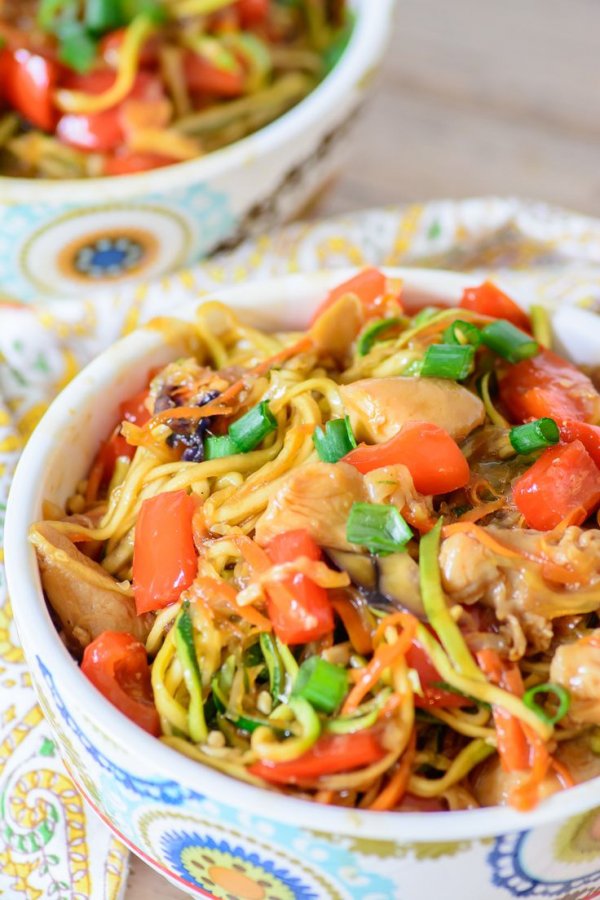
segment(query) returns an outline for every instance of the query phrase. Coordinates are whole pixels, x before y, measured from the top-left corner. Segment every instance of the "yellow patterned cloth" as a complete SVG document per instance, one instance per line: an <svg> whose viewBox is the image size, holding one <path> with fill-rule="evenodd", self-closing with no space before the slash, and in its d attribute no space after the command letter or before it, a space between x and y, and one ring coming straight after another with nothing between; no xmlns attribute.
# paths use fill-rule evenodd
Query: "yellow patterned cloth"
<svg viewBox="0 0 600 900"><path fill-rule="evenodd" d="M118 337L154 315L174 312L176 305L228 284L298 272L357 265L408 265L473 271L475 284L482 273L497 273L505 287L550 305L569 304L600 312L600 222L538 204L491 198L374 210L330 221L296 225L244 245L234 252L150 285L118 287L93 299L44 301L32 306L0 302L0 508L3 514L12 472L21 449L49 402L83 365ZM0 572L0 897L29 900L113 900L124 893L127 866L126 851L84 807L60 762L55 743L37 706L12 622L10 604Z"/></svg>

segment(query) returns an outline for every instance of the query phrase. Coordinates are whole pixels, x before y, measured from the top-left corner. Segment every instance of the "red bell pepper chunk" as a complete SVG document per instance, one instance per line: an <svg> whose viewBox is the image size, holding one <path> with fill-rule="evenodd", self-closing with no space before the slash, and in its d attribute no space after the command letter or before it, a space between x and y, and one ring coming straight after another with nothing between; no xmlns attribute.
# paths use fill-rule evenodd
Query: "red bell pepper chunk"
<svg viewBox="0 0 600 900"><path fill-rule="evenodd" d="M152 416L146 405L146 401L149 395L149 389L145 388L120 404L120 410L122 419L142 427Z"/></svg>
<svg viewBox="0 0 600 900"><path fill-rule="evenodd" d="M164 99L164 92L157 77L146 72L140 72L137 76L133 88L126 99L112 108L99 113L90 114L72 113L61 116L56 127L57 136L64 143L75 148L92 152L109 153L124 145L126 137L121 114L124 104L130 98L152 105ZM98 69L86 74L70 73L64 80L64 86L69 89L93 95L97 95L108 91L115 82L115 72L109 69Z"/></svg>
<svg viewBox="0 0 600 900"><path fill-rule="evenodd" d="M129 634L111 631L105 631L85 648L81 670L92 683L112 704L140 727L154 736L160 735L160 725L159 716L154 704L150 676L150 669L145 648L142 644Z"/></svg>
<svg viewBox="0 0 600 900"><path fill-rule="evenodd" d="M132 460L137 448L128 443L125 438L120 432L120 424L113 432L110 438L101 445L93 469L101 467L99 486L104 488L108 486L113 475L116 462L119 457L126 457ZM144 404L149 392L147 388L120 404L121 419L142 426L150 417L150 413Z"/></svg>
<svg viewBox="0 0 600 900"><path fill-rule="evenodd" d="M513 483L513 500L530 527L543 531L552 529L567 518L574 525L582 524L600 503L600 470L580 440L576 440L568 444L562 444L547 449L529 469Z"/></svg>
<svg viewBox="0 0 600 900"><path fill-rule="evenodd" d="M274 784L295 784L316 779L321 776L349 771L367 766L384 757L387 751L381 744L378 733L372 730L365 730L349 734L325 734L306 753L294 760L278 763L263 761L256 763L249 767L250 773Z"/></svg>
<svg viewBox="0 0 600 900"><path fill-rule="evenodd" d="M184 72L189 91L223 97L236 97L243 93L245 78L244 72L241 66L232 70L219 67L204 57L189 50L184 57Z"/></svg>
<svg viewBox="0 0 600 900"><path fill-rule="evenodd" d="M600 469L600 426L592 425L584 422L576 421L567 421L560 424L560 430L561 438L564 442L569 443L579 439L596 464Z"/></svg>
<svg viewBox="0 0 600 900"><path fill-rule="evenodd" d="M270 4L270 0L238 0L236 6L239 13L242 28L249 28L263 23L268 18Z"/></svg>
<svg viewBox="0 0 600 900"><path fill-rule="evenodd" d="M137 612L140 614L162 608L176 601L184 590L188 588L197 574L197 559L193 537L192 521L196 506L193 499L184 490L156 495L146 500L142 504L135 529L133 564L133 586Z"/></svg>
<svg viewBox="0 0 600 900"><path fill-rule="evenodd" d="M281 641L289 645L306 643L320 638L334 630L334 612L326 590L313 582L302 573L297 573L284 579L276 586L268 588L267 604L269 615L274 631ZM273 563L278 564L294 561L303 556L316 561L321 558L321 550L306 531L298 530L277 535L267 546L266 550Z"/></svg>
<svg viewBox="0 0 600 900"><path fill-rule="evenodd" d="M444 708L456 708L468 705L469 701L458 694L446 690L439 686L442 678L426 653L417 641L413 641L406 654L406 660L408 667L417 671L424 696L414 695L415 705L421 708L439 707Z"/></svg>
<svg viewBox="0 0 600 900"><path fill-rule="evenodd" d="M23 48L11 52L5 51L2 73L4 80L2 91L9 104L31 124L47 132L53 132L58 115L53 102L53 94L59 77L59 66L53 61Z"/></svg>
<svg viewBox="0 0 600 900"><path fill-rule="evenodd" d="M538 355L510 367L499 383L500 400L513 419L521 422L536 418L551 417L560 422L567 420L596 421L600 416L600 396L589 378L573 365L551 351L545 349Z"/></svg>
<svg viewBox="0 0 600 900"><path fill-rule="evenodd" d="M499 319L505 319L511 322L517 327L528 332L531 331L529 317L511 298L489 280L477 287L471 287L464 290L459 306L461 308L470 310Z"/></svg>
<svg viewBox="0 0 600 900"><path fill-rule="evenodd" d="M349 293L357 295L363 304L367 312L372 312L377 300L385 294L386 288L386 276L377 269L371 267L363 270L356 275L331 290L323 303L318 307L311 320L311 325L342 296Z"/></svg>
<svg viewBox="0 0 600 900"><path fill-rule="evenodd" d="M106 176L118 176L143 172L171 165L180 162L180 160L153 153L137 153L124 151L105 158L103 164L103 174Z"/></svg>
<svg viewBox="0 0 600 900"><path fill-rule="evenodd" d="M343 461L353 466L364 474L381 467L399 464L405 465L410 471L416 490L423 494L431 495L448 493L465 486L469 482L470 474L468 462L452 437L444 428L430 423L415 423L405 424L396 436L384 443L373 445L361 445L344 457Z"/></svg>

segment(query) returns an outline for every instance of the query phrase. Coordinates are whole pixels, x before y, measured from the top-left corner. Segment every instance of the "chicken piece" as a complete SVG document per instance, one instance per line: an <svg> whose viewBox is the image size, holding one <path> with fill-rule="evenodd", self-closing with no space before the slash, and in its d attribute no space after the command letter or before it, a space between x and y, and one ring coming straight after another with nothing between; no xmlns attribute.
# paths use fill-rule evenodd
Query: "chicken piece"
<svg viewBox="0 0 600 900"><path fill-rule="evenodd" d="M485 421L485 411L481 400L465 388L451 381L443 379L407 377L395 377L366 379L340 386L340 393L357 439L380 444L394 437L406 422L417 421L435 424L446 429L454 439L460 442L474 429Z"/></svg>
<svg viewBox="0 0 600 900"><path fill-rule="evenodd" d="M550 670L550 681L560 684L569 691L571 698L569 717L574 723L600 725L600 628L585 637L570 643L559 645L553 657Z"/></svg>
<svg viewBox="0 0 600 900"><path fill-rule="evenodd" d="M531 773L525 772L507 772L503 770L498 756L494 756L481 765L474 775L472 783L474 795L481 806L508 806L510 790L517 786ZM578 784L600 775L600 758L591 752L587 734L580 737L559 743L553 755L570 773L575 783ZM562 788L559 777L551 770L540 785L540 800L559 792Z"/></svg>
<svg viewBox="0 0 600 900"><path fill-rule="evenodd" d="M83 649L93 640L106 630L125 632L144 642L149 632L153 616L137 616L134 600L118 588L117 584L102 567L79 551L70 539L48 523L38 523L31 530L30 539L36 549L43 587L49 602L60 621L70 646L76 649Z"/></svg>
<svg viewBox="0 0 600 900"><path fill-rule="evenodd" d="M320 353L330 355L341 362L348 356L351 345L358 334L364 322L363 306L358 297L352 294L342 296L320 315L311 329L310 334L316 350Z"/></svg>
<svg viewBox="0 0 600 900"><path fill-rule="evenodd" d="M407 511L412 522L425 523L430 520L433 510L432 498L423 496L416 491L411 474L406 466L399 464L373 470L364 476L364 480L369 502L380 504L390 504L396 506L400 512Z"/></svg>
<svg viewBox="0 0 600 900"><path fill-rule="evenodd" d="M527 771L504 771L498 756L493 756L479 767L472 779L472 792L480 806L485 807L509 805L511 792L527 779L531 773ZM544 779L539 787L539 799L543 800L561 790L561 784L555 773L551 771Z"/></svg>
<svg viewBox="0 0 600 900"><path fill-rule="evenodd" d="M270 500L266 510L256 523L255 539L260 545L264 545L277 535L290 530L306 529L319 545L341 550L356 548L346 540L346 525L348 516L353 503L367 500L363 478L355 467L342 463L333 464L317 462L304 465L292 471L283 481Z"/></svg>
<svg viewBox="0 0 600 900"><path fill-rule="evenodd" d="M441 543L440 558L443 585L452 602L469 604L480 602L494 611L499 622L504 624L512 645L511 658L518 659L528 647L535 651L547 650L553 638L552 621L560 617L590 612L600 605L597 585L600 581L600 533L570 527L560 539L551 544L546 533L520 529L500 529L489 526L481 529L500 544L523 555L497 553L477 539L477 530L473 534L455 533ZM543 564L537 560L550 562L559 566L569 565L573 570L582 572L581 581L563 588L546 579Z"/></svg>

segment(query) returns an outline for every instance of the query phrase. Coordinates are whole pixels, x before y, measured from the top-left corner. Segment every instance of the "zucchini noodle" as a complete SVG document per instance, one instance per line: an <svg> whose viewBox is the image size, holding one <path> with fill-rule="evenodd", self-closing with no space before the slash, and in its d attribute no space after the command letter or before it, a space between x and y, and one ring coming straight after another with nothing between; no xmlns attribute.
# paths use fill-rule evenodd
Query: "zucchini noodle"
<svg viewBox="0 0 600 900"><path fill-rule="evenodd" d="M69 646L92 678L90 647L126 631L147 666L138 673L126 712L133 718L143 709L145 729L191 759L249 783L324 802L376 811L409 808L464 809L497 801L489 787L516 773L526 787L510 795L517 804L570 782L569 762L595 735L594 720L584 717L594 700L588 694L580 704L568 667L573 644L580 644L590 670L596 663L600 541L594 528L566 527L555 531L521 528L513 486L535 463L531 456L504 454L499 440L498 414L490 404L487 377L502 378L509 365L481 342L470 369L458 382L447 373L424 377L417 373L432 345L452 357L457 347L448 326L459 316L474 325L475 340L491 319L472 310L442 310L411 318L404 314L397 290L383 290L374 306L377 318L393 319L394 339L386 322L374 321L370 301L344 289L331 296L307 334L262 333L214 301L202 306L193 322L176 326L168 320L152 323L194 350L156 371L142 393L121 405L122 420L99 450L88 477L79 484L63 510L45 503L46 519L32 528L44 589ZM357 278L386 283L371 269ZM487 525L474 524L483 508ZM400 371L408 359L413 375Z"/></svg>

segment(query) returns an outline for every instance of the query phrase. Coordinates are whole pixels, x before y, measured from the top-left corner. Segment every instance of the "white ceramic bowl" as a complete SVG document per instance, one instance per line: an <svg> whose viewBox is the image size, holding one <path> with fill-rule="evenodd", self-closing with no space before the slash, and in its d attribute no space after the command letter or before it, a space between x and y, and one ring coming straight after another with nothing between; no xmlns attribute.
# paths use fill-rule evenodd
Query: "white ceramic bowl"
<svg viewBox="0 0 600 900"><path fill-rule="evenodd" d="M85 679L59 639L46 608L34 554L27 540L29 525L40 518L43 497L61 504L88 470L99 443L118 418L118 403L141 386L149 368L176 358L182 347L163 344L157 330L142 329L114 345L81 373L55 401L32 436L17 468L7 512L5 550L8 581L17 624L38 696L76 783L97 811L134 851L171 879L195 895L240 900L348 900L421 900L441 896L450 900L493 900L512 897L590 898L600 884L600 778L549 799L531 813L521 814L509 809L486 809L453 813L397 814L323 807L242 784L191 761L142 732L117 711ZM226 290L215 296L239 310L245 319L261 327L303 327L328 288L347 273L299 276ZM391 275L404 277L406 292L425 302L432 296L452 304L472 278L460 274L414 270L390 270ZM577 356L577 331L561 328L568 349ZM197 303L178 309L178 318L192 320Z"/></svg>
<svg viewBox="0 0 600 900"><path fill-rule="evenodd" d="M351 41L335 69L304 101L269 125L237 143L198 159L142 174L100 179L59 181L0 178L0 292L26 302L45 295L80 296L111 284L153 278L194 262L220 246L226 246L285 221L304 207L338 168L348 144L348 130L357 117L390 34L394 0L350 0L357 18Z"/></svg>

